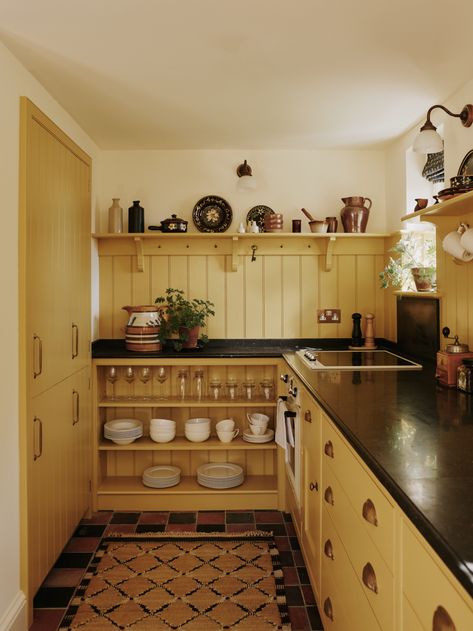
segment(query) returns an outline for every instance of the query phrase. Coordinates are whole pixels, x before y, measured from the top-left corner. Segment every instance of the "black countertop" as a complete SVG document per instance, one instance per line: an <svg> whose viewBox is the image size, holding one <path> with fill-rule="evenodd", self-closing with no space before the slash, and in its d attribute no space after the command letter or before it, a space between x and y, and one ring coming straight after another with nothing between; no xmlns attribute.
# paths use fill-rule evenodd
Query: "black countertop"
<svg viewBox="0 0 473 631"><path fill-rule="evenodd" d="M440 386L435 381L433 367L424 367L422 371L321 371L308 369L293 352L283 356L376 476L466 589L473 597L473 396Z"/></svg>
<svg viewBox="0 0 473 631"><path fill-rule="evenodd" d="M350 340L317 339L271 340L213 340L202 348L178 353L170 349L156 353L140 353L126 351L124 340L99 340L93 343L92 358L185 358L284 357L369 467L469 593L473 597L473 396L436 385L433 366L424 366L423 371L314 371L306 367L293 352L299 348L310 347L329 349L346 349ZM393 344L385 343L384 347L393 349Z"/></svg>

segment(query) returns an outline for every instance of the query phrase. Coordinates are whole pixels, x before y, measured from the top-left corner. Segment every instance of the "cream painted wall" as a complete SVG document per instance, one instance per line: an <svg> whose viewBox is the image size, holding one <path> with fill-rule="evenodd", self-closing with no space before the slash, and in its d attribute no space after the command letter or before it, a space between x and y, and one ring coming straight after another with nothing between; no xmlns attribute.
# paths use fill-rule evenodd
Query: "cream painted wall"
<svg viewBox="0 0 473 631"><path fill-rule="evenodd" d="M0 153L0 187L2 198L2 229L0 235L0 285L2 289L4 312L8 310L9 328L2 341L2 361L0 365L0 396L2 436L0 443L0 499L2 507L2 518L0 522L0 628L5 629L17 613L22 601L18 596L20 586L19 563L19 462L18 445L19 423L19 376L18 269L18 171L19 149L19 96L26 95L51 118L96 160L98 156L97 148L65 111L58 105L1 43L0 45L0 75L2 79L2 93L0 101L0 134L2 149Z"/></svg>
<svg viewBox="0 0 473 631"><path fill-rule="evenodd" d="M240 221L245 221L247 212L255 205L264 204L284 214L285 230L291 231L291 218L302 219L304 231L309 232L308 223L300 209L306 207L315 218L338 216L342 206L341 197L359 195L370 197L373 203L368 225L368 232L384 232L386 223L385 204L385 168L383 151L288 151L204 150L184 151L106 151L102 153L102 174L98 202L98 214L100 219L96 228L98 232L107 232L107 213L112 197L119 197L127 219L127 209L133 200L140 200L145 209L145 225L156 224L173 213L189 221L189 231L196 231L192 221L192 208L202 196L213 194L222 196L231 204L234 219L229 231L236 231ZM257 190L240 192L237 188L236 168L245 158L251 166L257 185Z"/></svg>

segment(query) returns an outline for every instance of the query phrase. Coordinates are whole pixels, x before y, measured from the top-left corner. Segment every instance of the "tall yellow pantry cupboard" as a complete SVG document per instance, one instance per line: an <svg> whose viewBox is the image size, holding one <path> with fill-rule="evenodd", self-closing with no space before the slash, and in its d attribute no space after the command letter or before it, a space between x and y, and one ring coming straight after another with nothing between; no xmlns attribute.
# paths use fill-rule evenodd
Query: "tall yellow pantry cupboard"
<svg viewBox="0 0 473 631"><path fill-rule="evenodd" d="M22 588L27 596L31 616L34 595L89 506L90 490L90 201L91 159L27 98L21 98L20 163L20 398L21 428Z"/></svg>

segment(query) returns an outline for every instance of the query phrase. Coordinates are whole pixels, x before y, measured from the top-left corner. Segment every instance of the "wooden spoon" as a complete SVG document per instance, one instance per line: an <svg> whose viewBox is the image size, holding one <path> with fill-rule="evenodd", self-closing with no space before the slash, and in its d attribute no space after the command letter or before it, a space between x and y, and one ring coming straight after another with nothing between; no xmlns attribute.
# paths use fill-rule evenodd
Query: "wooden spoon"
<svg viewBox="0 0 473 631"><path fill-rule="evenodd" d="M309 220L310 221L314 221L314 219L310 213L304 208L300 209Z"/></svg>

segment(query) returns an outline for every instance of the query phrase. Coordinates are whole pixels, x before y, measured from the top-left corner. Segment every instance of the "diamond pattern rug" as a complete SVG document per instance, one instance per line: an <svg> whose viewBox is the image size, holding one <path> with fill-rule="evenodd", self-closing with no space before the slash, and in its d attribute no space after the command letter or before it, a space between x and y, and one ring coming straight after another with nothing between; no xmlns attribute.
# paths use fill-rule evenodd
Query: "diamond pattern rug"
<svg viewBox="0 0 473 631"><path fill-rule="evenodd" d="M155 533L126 536L117 535L104 538L60 625L60 629L88 631L104 631L120 629L131 631L154 631L178 629L184 631L216 631L220 629L234 629L238 631L290 631L290 626L278 553L271 534L266 532L254 531L240 534L208 533Z"/></svg>

